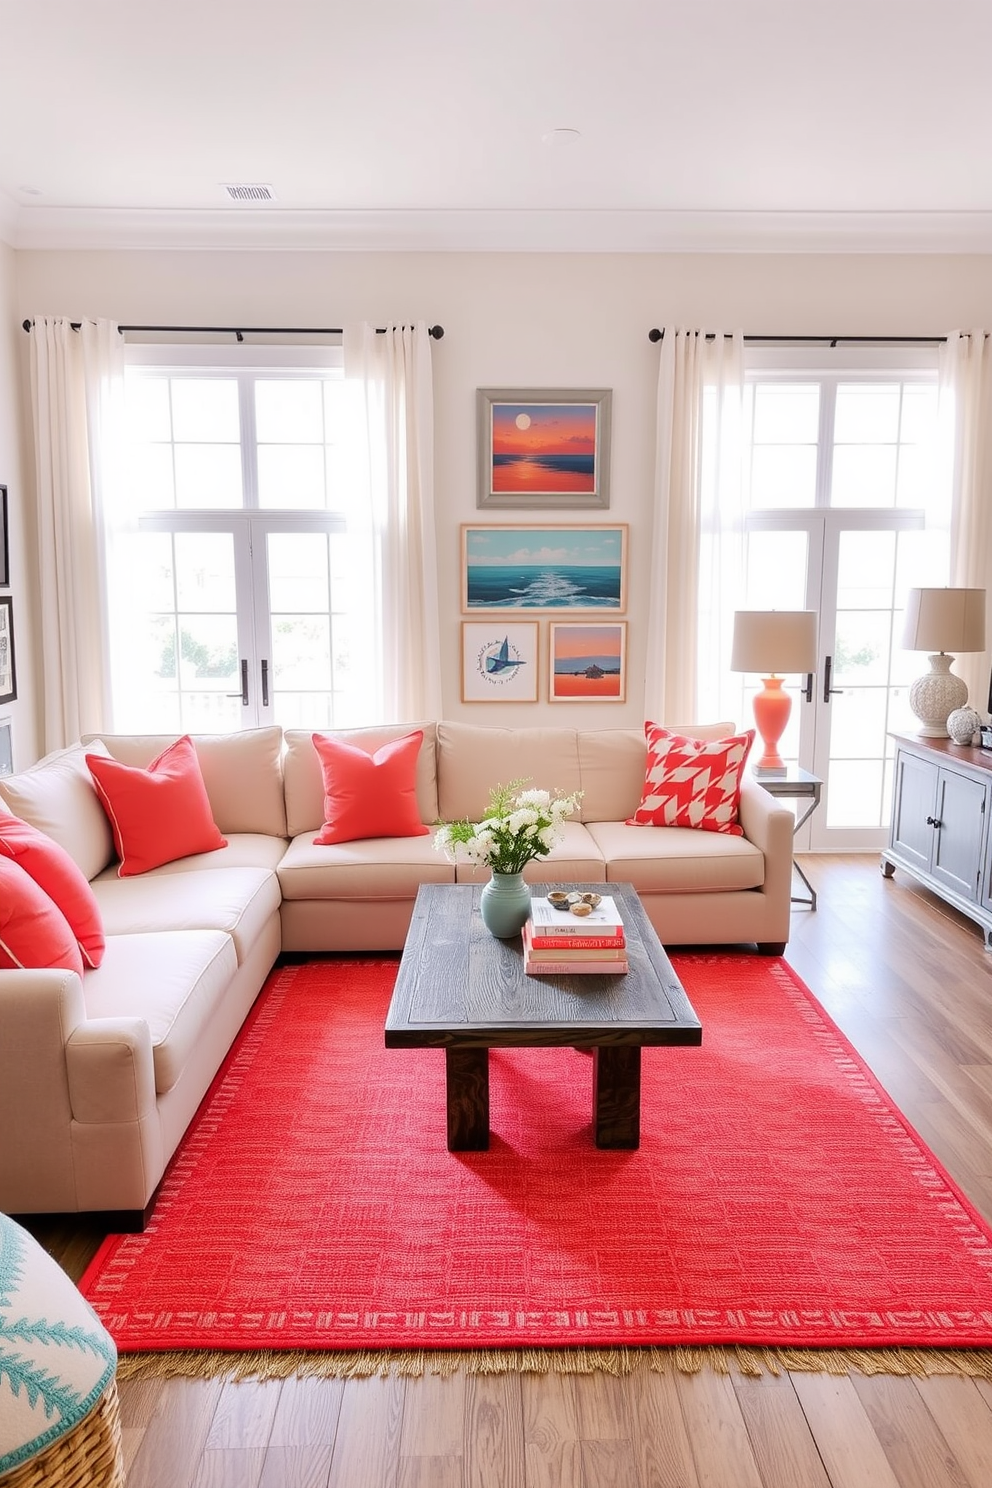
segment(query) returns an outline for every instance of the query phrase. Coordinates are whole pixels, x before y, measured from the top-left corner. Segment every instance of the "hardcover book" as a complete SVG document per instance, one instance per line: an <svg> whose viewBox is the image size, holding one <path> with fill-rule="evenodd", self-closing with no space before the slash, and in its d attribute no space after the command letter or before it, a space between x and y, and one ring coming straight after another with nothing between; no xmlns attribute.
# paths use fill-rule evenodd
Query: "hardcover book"
<svg viewBox="0 0 992 1488"><path fill-rule="evenodd" d="M554 908L546 898L535 897L532 901L531 916L536 931L543 936L566 937L592 935L618 937L623 936L623 922L615 902L611 896L605 894L598 905L591 909L589 914L581 917Z"/></svg>

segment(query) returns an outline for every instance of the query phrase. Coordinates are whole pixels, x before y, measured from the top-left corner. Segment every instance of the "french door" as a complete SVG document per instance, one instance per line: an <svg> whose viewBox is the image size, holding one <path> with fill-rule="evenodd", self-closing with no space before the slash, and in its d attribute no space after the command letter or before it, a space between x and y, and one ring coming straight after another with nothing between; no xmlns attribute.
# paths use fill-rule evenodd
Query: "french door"
<svg viewBox="0 0 992 1488"><path fill-rule="evenodd" d="M913 727L907 695L915 661L900 650L900 628L905 593L925 559L922 510L822 509L752 513L747 519L746 572L748 608L813 609L819 614L817 672L810 678L787 679L795 702L782 753L824 781L822 803L802 831L797 847L809 851L875 851L886 845L892 785L892 731Z"/></svg>
<svg viewBox="0 0 992 1488"><path fill-rule="evenodd" d="M373 715L370 606L366 600L370 582L365 547L338 514L281 515L235 513L146 516L132 540L132 580L140 603L131 606L135 629L126 647L128 684L117 712L117 725L145 730L219 732L277 723L285 727L345 726Z"/></svg>

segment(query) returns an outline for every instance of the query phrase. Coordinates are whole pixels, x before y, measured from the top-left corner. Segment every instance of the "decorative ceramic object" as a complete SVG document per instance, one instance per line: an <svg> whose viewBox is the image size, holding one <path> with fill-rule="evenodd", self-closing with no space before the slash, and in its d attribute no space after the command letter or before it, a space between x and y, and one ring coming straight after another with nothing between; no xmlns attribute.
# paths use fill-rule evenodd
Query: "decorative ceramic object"
<svg viewBox="0 0 992 1488"><path fill-rule="evenodd" d="M519 933L530 916L531 904L531 892L521 873L501 873L493 872L489 881L484 885L480 897L480 911L483 922L492 935L497 938L509 938Z"/></svg>
<svg viewBox="0 0 992 1488"><path fill-rule="evenodd" d="M960 707L951 712L947 719L947 732L952 741L960 745L970 745L981 724L980 715L971 707Z"/></svg>

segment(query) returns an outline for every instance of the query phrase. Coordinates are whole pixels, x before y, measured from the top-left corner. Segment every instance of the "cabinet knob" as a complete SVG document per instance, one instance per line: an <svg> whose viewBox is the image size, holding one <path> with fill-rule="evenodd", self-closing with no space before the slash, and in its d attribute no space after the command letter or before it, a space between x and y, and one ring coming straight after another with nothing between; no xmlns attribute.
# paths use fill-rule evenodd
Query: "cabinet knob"
<svg viewBox="0 0 992 1488"><path fill-rule="evenodd" d="M926 824L939 828L942 826L940 820L932 816L927 816L926 820Z"/></svg>

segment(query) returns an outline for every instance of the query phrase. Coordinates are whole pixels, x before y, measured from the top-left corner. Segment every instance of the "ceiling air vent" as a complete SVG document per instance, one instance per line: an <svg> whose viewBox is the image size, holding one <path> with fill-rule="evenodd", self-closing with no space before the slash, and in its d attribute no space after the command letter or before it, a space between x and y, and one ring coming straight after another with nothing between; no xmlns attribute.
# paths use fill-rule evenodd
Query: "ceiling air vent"
<svg viewBox="0 0 992 1488"><path fill-rule="evenodd" d="M235 183L237 184L223 184L223 189L231 201L242 203L268 202L277 199L271 185Z"/></svg>

